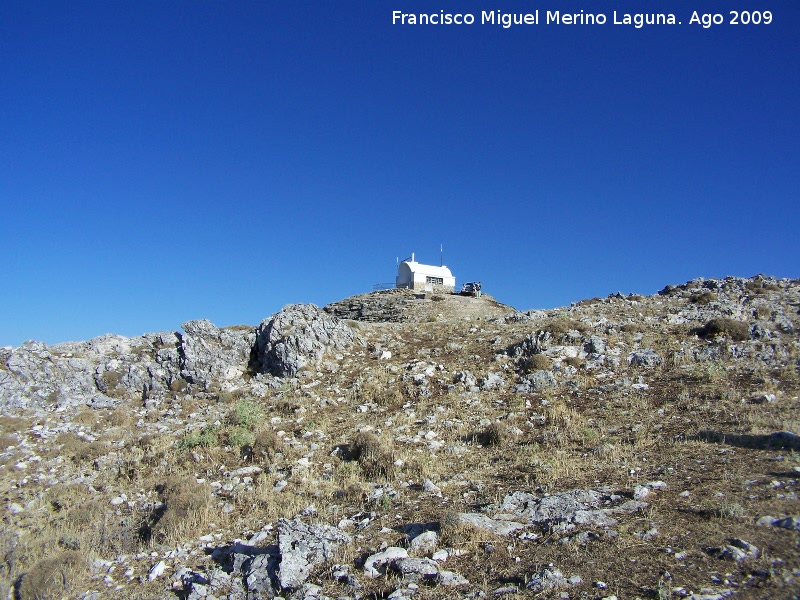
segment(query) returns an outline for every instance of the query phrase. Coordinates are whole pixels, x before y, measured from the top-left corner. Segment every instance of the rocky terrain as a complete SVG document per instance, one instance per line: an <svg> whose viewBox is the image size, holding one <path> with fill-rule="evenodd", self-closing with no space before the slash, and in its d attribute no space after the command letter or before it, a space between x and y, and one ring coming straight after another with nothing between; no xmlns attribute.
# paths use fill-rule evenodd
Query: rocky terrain
<svg viewBox="0 0 800 600"><path fill-rule="evenodd" d="M206 320L189 321L178 331L51 345L35 342L0 350L0 488L4 509L0 540L0 598L181 598L187 599L316 598L796 598L800 592L800 507L797 484L800 473L800 281L760 277L691 281L648 296L615 294L552 310L517 311L488 297L419 296L397 289L358 296L327 306L289 305L257 326L217 327Z"/></svg>

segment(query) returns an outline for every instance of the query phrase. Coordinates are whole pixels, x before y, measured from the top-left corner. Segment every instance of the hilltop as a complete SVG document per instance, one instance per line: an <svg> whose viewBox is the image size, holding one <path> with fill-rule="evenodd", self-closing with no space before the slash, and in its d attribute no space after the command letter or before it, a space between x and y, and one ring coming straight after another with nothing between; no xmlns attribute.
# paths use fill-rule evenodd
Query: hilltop
<svg viewBox="0 0 800 600"><path fill-rule="evenodd" d="M800 474L800 280L757 278L696 279L649 296L616 294L550 310L518 311L487 295L476 298L392 290L359 295L322 307L292 304L256 325L219 328L205 319L185 322L181 330L132 337L108 335L84 342L50 345L34 342L0 350L0 488L6 509L0 539L0 596L94 598L447 598L451 597L624 598L795 598L800 584L798 481Z"/></svg>

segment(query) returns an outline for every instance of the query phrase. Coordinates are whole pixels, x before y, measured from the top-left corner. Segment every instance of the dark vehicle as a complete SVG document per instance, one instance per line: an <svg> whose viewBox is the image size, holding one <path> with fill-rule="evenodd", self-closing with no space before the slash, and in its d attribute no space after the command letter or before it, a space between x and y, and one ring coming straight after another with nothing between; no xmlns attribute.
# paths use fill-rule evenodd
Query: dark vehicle
<svg viewBox="0 0 800 600"><path fill-rule="evenodd" d="M481 282L466 282L462 287L460 291L460 295L469 296L479 297L481 290Z"/></svg>

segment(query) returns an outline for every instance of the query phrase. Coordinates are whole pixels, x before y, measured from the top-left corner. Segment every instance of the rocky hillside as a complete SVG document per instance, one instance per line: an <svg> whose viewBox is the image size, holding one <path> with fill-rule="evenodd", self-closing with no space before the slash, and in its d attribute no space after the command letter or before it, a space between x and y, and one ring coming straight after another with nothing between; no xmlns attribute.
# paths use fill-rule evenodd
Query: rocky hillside
<svg viewBox="0 0 800 600"><path fill-rule="evenodd" d="M35 342L0 350L0 482L5 511L0 536L0 597L19 598L394 598L791 598L800 590L800 507L796 491L800 468L800 281L760 277L689 281L649 297L617 294L553 310L519 312L488 297L430 296L395 290L358 296L324 307L291 305L256 326L219 328L207 321L184 322L181 332L162 332L131 338L109 335L85 342L51 345Z"/></svg>

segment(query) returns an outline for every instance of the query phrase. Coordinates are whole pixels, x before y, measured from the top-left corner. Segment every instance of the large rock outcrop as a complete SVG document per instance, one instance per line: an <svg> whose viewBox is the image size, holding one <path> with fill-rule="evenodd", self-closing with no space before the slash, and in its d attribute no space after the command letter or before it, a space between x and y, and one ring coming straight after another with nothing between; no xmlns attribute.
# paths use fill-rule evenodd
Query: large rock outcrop
<svg viewBox="0 0 800 600"><path fill-rule="evenodd" d="M255 330L251 328L234 328L220 329L208 320L194 320L181 324L185 334L181 337L182 365L181 374L189 382L207 386L214 382L222 384L241 378L248 367L256 337Z"/></svg>
<svg viewBox="0 0 800 600"><path fill-rule="evenodd" d="M306 367L320 368L325 357L333 358L336 351L341 352L360 340L352 328L339 319L326 313L314 304L292 304L285 307L278 313L269 319L263 321L258 328L256 346L261 370L282 377L292 377Z"/></svg>

